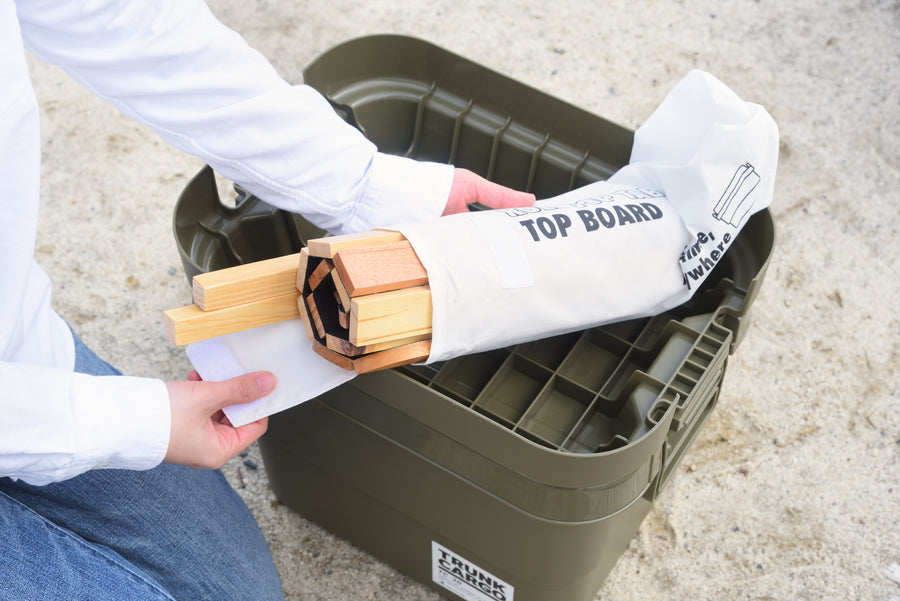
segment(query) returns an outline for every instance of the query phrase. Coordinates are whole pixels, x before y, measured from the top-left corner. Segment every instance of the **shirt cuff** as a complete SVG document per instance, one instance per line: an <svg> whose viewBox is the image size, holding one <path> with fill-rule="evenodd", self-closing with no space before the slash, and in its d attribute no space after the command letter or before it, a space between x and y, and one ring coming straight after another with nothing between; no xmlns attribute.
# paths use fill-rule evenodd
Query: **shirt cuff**
<svg viewBox="0 0 900 601"><path fill-rule="evenodd" d="M455 170L452 165L415 160L382 153L374 153L369 172L369 179L364 198L342 233L365 231L376 228L440 217L448 200Z"/></svg>
<svg viewBox="0 0 900 601"><path fill-rule="evenodd" d="M98 468L149 469L158 465L164 458L168 448L171 425L170 405L167 387L161 380L123 376L91 376L83 374L72 374L72 405L79 439L72 467L75 472Z"/></svg>

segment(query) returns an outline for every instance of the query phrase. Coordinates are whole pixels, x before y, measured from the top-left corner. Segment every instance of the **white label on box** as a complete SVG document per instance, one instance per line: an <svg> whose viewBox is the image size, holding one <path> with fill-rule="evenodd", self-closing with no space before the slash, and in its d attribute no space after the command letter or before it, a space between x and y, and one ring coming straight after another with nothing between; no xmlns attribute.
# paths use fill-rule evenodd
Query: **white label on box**
<svg viewBox="0 0 900 601"><path fill-rule="evenodd" d="M435 583L467 601L514 601L514 587L432 540L432 578Z"/></svg>

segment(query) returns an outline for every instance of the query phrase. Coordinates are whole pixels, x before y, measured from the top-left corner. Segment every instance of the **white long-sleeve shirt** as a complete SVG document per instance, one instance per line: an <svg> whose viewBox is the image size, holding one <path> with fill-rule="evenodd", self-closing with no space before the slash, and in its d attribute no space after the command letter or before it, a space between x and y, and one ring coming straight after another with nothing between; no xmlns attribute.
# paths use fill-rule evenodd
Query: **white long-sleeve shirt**
<svg viewBox="0 0 900 601"><path fill-rule="evenodd" d="M157 465L167 452L170 427L169 399L163 381L123 376L101 377L73 373L75 345L67 325L51 308L51 283L33 258L39 199L40 146L37 104L26 65L25 48L46 61L61 66L70 76L135 120L150 127L173 146L200 157L225 176L275 206L299 213L334 234L441 215L454 173L451 166L417 162L378 153L371 143L336 116L327 102L310 87L288 85L262 55L251 49L239 35L219 23L201 0L0 0L0 474L38 484L64 479L97 467L144 469Z"/></svg>

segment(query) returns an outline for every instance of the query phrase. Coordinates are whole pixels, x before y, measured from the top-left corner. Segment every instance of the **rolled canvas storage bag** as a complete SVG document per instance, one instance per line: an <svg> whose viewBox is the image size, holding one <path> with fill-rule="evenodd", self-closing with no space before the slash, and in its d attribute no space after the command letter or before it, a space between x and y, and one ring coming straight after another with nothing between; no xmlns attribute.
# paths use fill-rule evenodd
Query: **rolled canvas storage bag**
<svg viewBox="0 0 900 601"><path fill-rule="evenodd" d="M467 213L393 227L404 234L427 270L433 305L431 362L621 320L656 314L687 301L724 254L750 216L771 204L779 148L777 125L761 105L745 102L712 75L693 70L671 91L653 114L636 132L630 163L610 178L537 203L532 207Z"/></svg>

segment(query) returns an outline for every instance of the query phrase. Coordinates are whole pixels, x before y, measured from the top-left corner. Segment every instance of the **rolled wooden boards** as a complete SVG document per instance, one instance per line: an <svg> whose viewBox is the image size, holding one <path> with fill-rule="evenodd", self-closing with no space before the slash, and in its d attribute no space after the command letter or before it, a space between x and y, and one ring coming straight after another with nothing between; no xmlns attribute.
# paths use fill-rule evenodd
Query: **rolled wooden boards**
<svg viewBox="0 0 900 601"><path fill-rule="evenodd" d="M361 373L422 361L430 354L431 317L431 297L425 270L409 243L400 233L375 230L367 233L311 240L301 261L305 275L298 274L298 286L307 309L305 318L307 332L314 341L314 347L319 354L337 364Z"/></svg>
<svg viewBox="0 0 900 601"><path fill-rule="evenodd" d="M166 337L174 344L181 345L300 316L308 339L314 340L313 349L334 363L361 373L422 361L429 356L432 314L431 295L426 272L408 241L399 232L373 230L369 232L310 240L307 247L299 253L201 274L193 279L194 304L163 312Z"/></svg>

